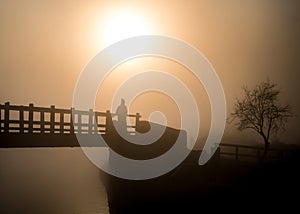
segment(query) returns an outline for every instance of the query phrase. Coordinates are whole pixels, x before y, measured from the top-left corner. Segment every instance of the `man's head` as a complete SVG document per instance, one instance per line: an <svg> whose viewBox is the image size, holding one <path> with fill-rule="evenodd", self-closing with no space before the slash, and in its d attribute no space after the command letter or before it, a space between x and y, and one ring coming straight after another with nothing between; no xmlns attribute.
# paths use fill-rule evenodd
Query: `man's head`
<svg viewBox="0 0 300 214"><path fill-rule="evenodd" d="M120 104L125 105L125 101L122 97L121 102L122 103Z"/></svg>

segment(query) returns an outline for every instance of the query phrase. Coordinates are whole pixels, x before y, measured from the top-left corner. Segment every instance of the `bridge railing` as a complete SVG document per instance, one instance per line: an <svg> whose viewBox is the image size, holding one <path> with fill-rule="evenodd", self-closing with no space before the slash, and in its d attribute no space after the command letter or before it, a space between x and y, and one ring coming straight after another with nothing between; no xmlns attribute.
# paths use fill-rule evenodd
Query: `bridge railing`
<svg viewBox="0 0 300 214"><path fill-rule="evenodd" d="M106 134L107 130L109 130L108 126L111 125L112 117L116 115L109 111L103 112L98 112L91 109L87 111L74 109L75 108L67 109L56 108L53 104L49 107L37 107L32 104L25 106L12 105L8 102L3 105L0 105L0 134L14 133L45 134L72 134L76 133L85 134ZM128 125L129 132L134 133L139 122L141 116L138 112L137 114L129 114L128 117L135 119L134 125Z"/></svg>

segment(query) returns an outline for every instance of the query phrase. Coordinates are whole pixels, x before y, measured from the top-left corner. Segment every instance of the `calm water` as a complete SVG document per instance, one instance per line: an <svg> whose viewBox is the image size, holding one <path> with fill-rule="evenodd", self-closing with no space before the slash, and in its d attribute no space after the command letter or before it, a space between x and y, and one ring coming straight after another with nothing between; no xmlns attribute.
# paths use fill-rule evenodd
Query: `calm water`
<svg viewBox="0 0 300 214"><path fill-rule="evenodd" d="M109 213L107 198L105 190L100 178L99 170L92 164L88 160L82 152L80 148L16 148L12 149L0 149L0 213L49 213L53 214L58 213L86 213L90 214L95 213Z"/></svg>

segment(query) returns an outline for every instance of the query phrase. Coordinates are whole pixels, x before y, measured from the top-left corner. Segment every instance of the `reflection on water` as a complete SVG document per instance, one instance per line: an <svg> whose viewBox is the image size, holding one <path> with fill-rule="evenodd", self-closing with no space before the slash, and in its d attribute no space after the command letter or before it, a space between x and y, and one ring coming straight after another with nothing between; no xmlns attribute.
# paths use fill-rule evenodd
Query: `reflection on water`
<svg viewBox="0 0 300 214"><path fill-rule="evenodd" d="M109 213L106 193L103 185L101 182L98 168L91 164L82 152L80 148L14 148L10 149L0 149L0 213L90 213Z"/></svg>

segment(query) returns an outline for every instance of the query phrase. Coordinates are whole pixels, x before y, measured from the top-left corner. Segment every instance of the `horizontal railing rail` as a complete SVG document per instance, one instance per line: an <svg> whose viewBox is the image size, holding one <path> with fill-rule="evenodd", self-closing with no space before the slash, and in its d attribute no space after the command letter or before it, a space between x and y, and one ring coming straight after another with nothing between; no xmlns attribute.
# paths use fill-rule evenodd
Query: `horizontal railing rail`
<svg viewBox="0 0 300 214"><path fill-rule="evenodd" d="M243 145L237 144L233 144L221 143L218 148L217 151L217 156L221 158L223 157L227 157L232 158L236 160L245 160L245 158L255 160L259 160L263 157L264 151L264 147L256 146ZM292 152L288 149L270 148L267 151L266 158L268 159L272 159L276 160L281 159L289 153Z"/></svg>

